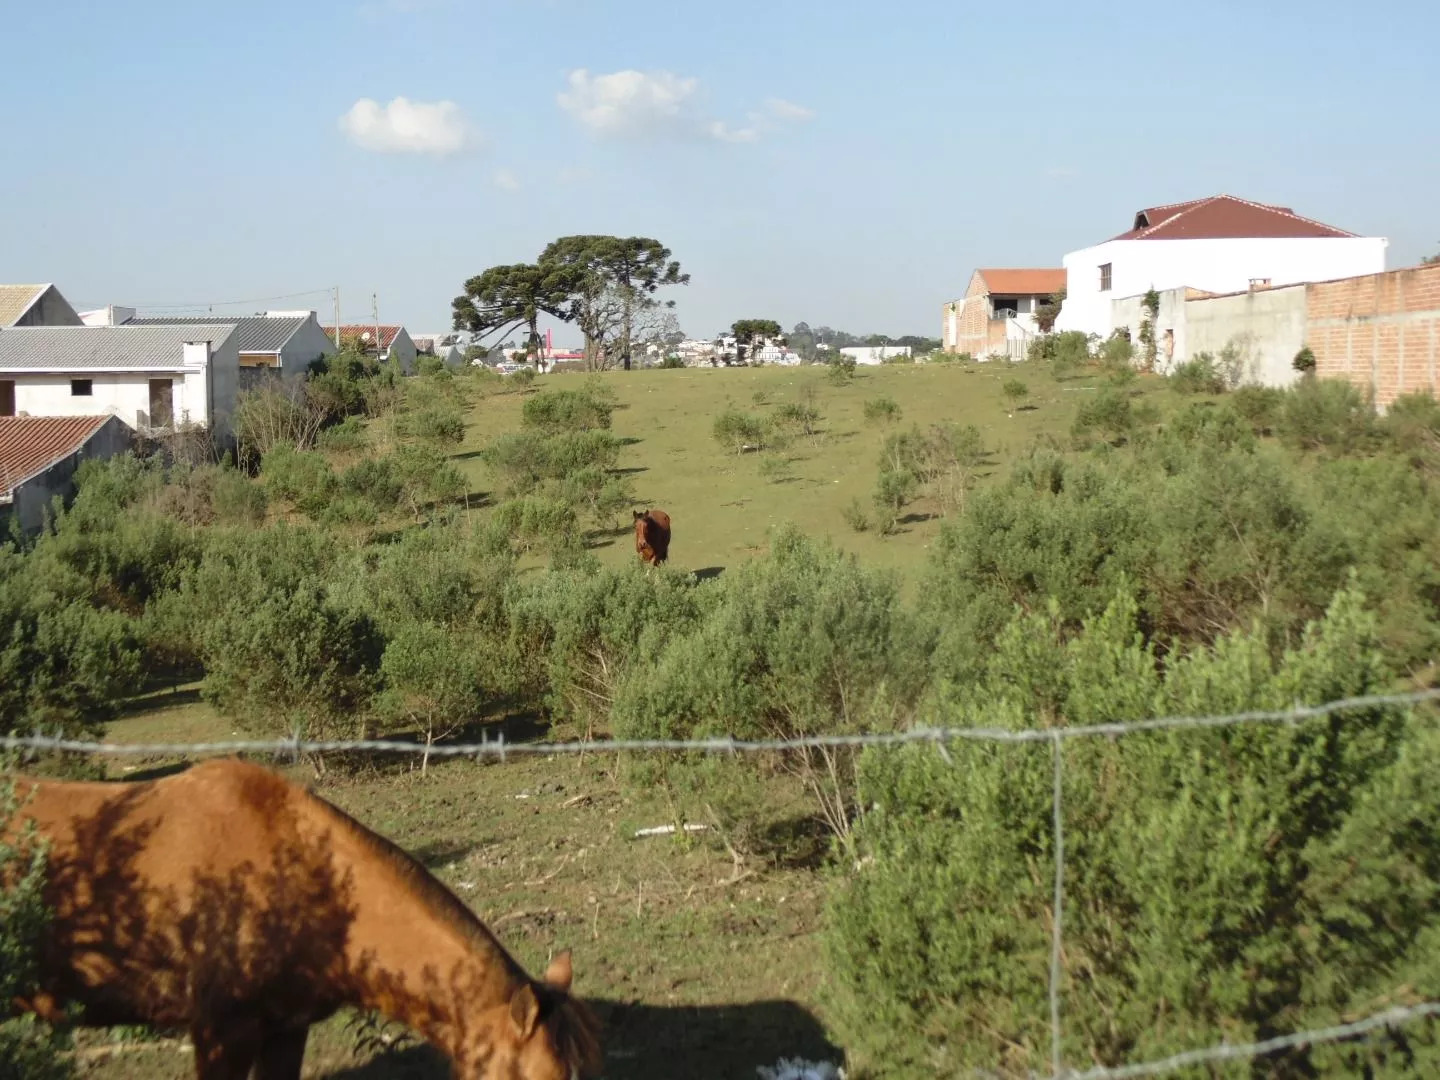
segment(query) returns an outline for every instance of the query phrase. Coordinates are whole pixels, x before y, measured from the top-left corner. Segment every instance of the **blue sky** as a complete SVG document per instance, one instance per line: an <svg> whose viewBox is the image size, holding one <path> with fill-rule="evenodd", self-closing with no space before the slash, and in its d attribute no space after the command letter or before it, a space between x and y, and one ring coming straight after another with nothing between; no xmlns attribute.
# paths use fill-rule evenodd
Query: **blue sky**
<svg viewBox="0 0 1440 1080"><path fill-rule="evenodd" d="M1062 254L1125 230L1136 208L1221 192L1277 203L1352 231L1390 237L1389 266L1407 265L1440 249L1439 5L1412 0L1370 6L1316 0L1179 5L1038 0L1009 6L950 0L726 0L354 0L220 4L151 0L109 5L53 0L8 9L0 98L13 106L0 177L0 281L55 281L77 306L214 304L226 314L268 307L316 307L329 319L328 295L267 299L339 285L345 319L366 320L374 291L382 318L423 330L444 328L462 280L492 264L533 259L553 237L581 232L652 235L671 247L694 280L674 294L685 331L706 336L742 316L867 332L939 334L939 311L979 265L1058 265Z"/></svg>

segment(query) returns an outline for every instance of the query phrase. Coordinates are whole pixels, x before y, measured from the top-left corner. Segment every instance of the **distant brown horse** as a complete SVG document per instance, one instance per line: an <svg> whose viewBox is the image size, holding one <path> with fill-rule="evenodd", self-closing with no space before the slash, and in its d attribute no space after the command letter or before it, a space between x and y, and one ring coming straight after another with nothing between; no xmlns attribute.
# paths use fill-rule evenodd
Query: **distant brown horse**
<svg viewBox="0 0 1440 1080"><path fill-rule="evenodd" d="M572 974L569 952L558 954L540 982L529 977L473 913L414 859L327 802L262 767L226 759L203 763L179 775L138 783L80 783L20 778L17 787L23 802L15 823L31 818L50 845L45 899L55 915L40 955L40 992L14 1005L54 1020L69 1003L83 1006L82 1024L146 1024L190 1031L199 1080L270 1080L299 1080L309 1026L347 1005L374 1010L406 1024L447 1053L460 1080L569 1080L598 1073L601 1056L597 1021L569 991Z"/></svg>
<svg viewBox="0 0 1440 1080"><path fill-rule="evenodd" d="M633 511L636 550L642 562L653 566L665 562L668 557L668 548L671 537L671 519L663 510Z"/></svg>

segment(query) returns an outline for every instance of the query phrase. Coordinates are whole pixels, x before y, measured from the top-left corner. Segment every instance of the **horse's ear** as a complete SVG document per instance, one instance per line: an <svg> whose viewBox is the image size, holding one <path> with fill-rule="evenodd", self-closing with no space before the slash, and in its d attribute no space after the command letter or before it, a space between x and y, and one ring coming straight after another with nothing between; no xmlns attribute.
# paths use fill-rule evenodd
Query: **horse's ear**
<svg viewBox="0 0 1440 1080"><path fill-rule="evenodd" d="M571 955L571 951L567 949L556 955L547 968L544 974L544 981L551 986L562 991L568 991L571 985L573 974Z"/></svg>
<svg viewBox="0 0 1440 1080"><path fill-rule="evenodd" d="M540 1013L540 1003L530 983L526 982L512 995L510 1006L510 1014L518 1035L522 1041L528 1039L534 1032Z"/></svg>
<svg viewBox="0 0 1440 1080"><path fill-rule="evenodd" d="M639 520L645 516L645 512L638 510L632 510L632 515L634 520Z"/></svg>

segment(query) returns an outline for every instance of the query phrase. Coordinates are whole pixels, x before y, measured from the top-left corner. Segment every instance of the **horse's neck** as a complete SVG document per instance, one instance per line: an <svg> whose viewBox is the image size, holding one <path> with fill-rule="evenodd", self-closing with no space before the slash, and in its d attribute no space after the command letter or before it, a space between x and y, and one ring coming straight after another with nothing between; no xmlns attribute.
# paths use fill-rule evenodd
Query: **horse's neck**
<svg viewBox="0 0 1440 1080"><path fill-rule="evenodd" d="M360 901L347 946L347 959L354 996L359 1004L398 1020L453 1052L465 1048L473 1051L477 1041L486 1041L476 1026L478 1016L507 1002L524 977L496 941L482 929L457 920L453 914L414 900L415 894L392 867L381 867L365 874L356 891Z"/></svg>

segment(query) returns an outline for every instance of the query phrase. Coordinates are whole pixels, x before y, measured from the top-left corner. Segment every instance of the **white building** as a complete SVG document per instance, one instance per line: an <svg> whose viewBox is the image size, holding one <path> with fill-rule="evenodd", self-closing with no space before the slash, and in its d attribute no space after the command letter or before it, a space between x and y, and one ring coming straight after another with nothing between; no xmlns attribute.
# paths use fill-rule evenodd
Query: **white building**
<svg viewBox="0 0 1440 1080"><path fill-rule="evenodd" d="M234 323L177 326L62 327L20 327L0 329L0 407L16 416L116 416L138 432L151 434L190 424L206 427L222 438L228 438L239 387L239 360Z"/></svg>
<svg viewBox="0 0 1440 1080"><path fill-rule="evenodd" d="M15 285L0 285L0 327L81 325L80 316L53 284L19 284Z"/></svg>
<svg viewBox="0 0 1440 1080"><path fill-rule="evenodd" d="M879 365L892 358L902 356L910 356L912 351L911 346L861 346L857 347L844 347L839 350L842 355L854 359L859 365Z"/></svg>
<svg viewBox="0 0 1440 1080"><path fill-rule="evenodd" d="M1102 243L1064 256L1067 295L1054 329L1107 336L1113 331L1112 300L1183 287L1218 293L1375 273L1385 270L1386 238L1360 236L1296 215L1291 209L1220 196L1140 210L1128 231Z"/></svg>

